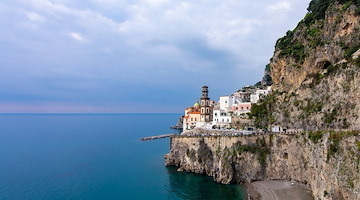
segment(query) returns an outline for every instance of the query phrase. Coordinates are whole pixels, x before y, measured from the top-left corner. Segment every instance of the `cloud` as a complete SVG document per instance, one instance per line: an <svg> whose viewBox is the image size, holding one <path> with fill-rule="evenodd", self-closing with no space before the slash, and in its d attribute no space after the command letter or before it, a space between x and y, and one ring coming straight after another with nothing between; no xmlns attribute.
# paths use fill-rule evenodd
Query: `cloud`
<svg viewBox="0 0 360 200"><path fill-rule="evenodd" d="M72 32L68 34L74 39L81 42L84 42L85 40L81 34L79 33Z"/></svg>
<svg viewBox="0 0 360 200"><path fill-rule="evenodd" d="M4 28L0 30L0 67L2 71L0 78L2 85L9 85L9 89L0 85L0 94L6 95L8 100L15 96L19 96L24 99L33 99L40 102L54 100L57 106L62 101L75 104L112 103L121 105L126 100L136 102L140 105L137 109L150 104L157 99L137 96L145 88L153 93L160 90L159 99L166 98L171 90L187 91L180 94L170 93L186 99L187 95L195 95L199 87L206 84L222 95L229 93L247 84L251 84L259 80L267 63L273 52L276 39L284 35L288 29L292 29L305 14L308 2L301 0L270 0L240 1L236 0L214 1L201 0L197 1L141 0L130 1L100 0L75 1L67 0L5 0L0 3L0 21ZM182 105L179 100L174 107Z"/></svg>
<svg viewBox="0 0 360 200"><path fill-rule="evenodd" d="M279 1L281 2L276 2L273 4L268 6L268 10L271 12L286 11L288 11L292 9L292 7L290 3L291 2L285 1Z"/></svg>
<svg viewBox="0 0 360 200"><path fill-rule="evenodd" d="M43 16L38 14L39 13L32 12L28 12L27 15L28 19L35 22L45 22L46 20L47 19Z"/></svg>

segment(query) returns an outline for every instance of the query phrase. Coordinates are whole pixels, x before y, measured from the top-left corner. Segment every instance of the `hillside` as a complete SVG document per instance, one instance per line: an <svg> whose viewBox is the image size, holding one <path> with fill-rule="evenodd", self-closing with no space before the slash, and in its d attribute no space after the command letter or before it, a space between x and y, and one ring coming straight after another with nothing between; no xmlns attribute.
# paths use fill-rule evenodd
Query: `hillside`
<svg viewBox="0 0 360 200"><path fill-rule="evenodd" d="M307 14L294 30L287 32L285 36L277 41L274 54L270 64L270 75L273 83L272 88L274 93L253 109L252 115L256 120L256 125L261 128L268 128L272 125L278 125L291 129L317 130L322 129L360 129L360 50L360 1L356 0L312 0L309 6Z"/></svg>

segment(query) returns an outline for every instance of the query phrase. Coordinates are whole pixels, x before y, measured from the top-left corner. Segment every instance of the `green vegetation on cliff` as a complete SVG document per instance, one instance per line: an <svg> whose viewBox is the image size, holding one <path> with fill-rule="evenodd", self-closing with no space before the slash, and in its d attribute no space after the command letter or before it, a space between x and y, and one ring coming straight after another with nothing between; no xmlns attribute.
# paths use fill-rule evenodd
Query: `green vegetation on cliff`
<svg viewBox="0 0 360 200"><path fill-rule="evenodd" d="M345 137L353 136L357 136L359 135L359 131L348 131L340 132L330 131L329 141L332 143L329 146L327 157L327 161L337 153L339 153L338 152L340 148L340 144L341 140Z"/></svg>
<svg viewBox="0 0 360 200"><path fill-rule="evenodd" d="M273 82L272 89L279 92L273 97L266 99L253 106L254 110L249 115L253 120L256 127L264 129L275 125L290 129L319 130L352 129L360 129L360 106L356 100L360 98L360 93L357 88L360 75L360 58L358 54L360 47L360 11L360 0L312 0L308 8L308 13L298 24L296 28L287 32L285 36L279 39L276 44L274 55L270 60L271 76ZM335 146L331 147L335 150Z"/></svg>
<svg viewBox="0 0 360 200"><path fill-rule="evenodd" d="M284 37L280 38L276 43L276 49L280 51L278 55L280 58L289 57L294 59L296 63L303 64L305 60L311 52L309 52L309 49L314 49L320 46L322 46L327 43L322 36L322 29L324 25L324 20L326 16L326 13L329 9L334 7L339 4L342 5L342 9L338 11L338 14L336 18L335 23L339 23L342 17L342 13L346 10L352 5L356 6L355 14L360 15L360 0L312 0L309 5L308 12L302 21L300 21L297 27L293 31L289 30ZM343 47L345 51L345 55L348 59L359 47L359 44L351 44L351 45L342 43ZM306 40L300 39L294 35L299 35L298 33L299 31L305 33Z"/></svg>
<svg viewBox="0 0 360 200"><path fill-rule="evenodd" d="M237 154L241 154L244 152L249 152L253 154L257 154L258 156L257 158L262 167L265 167L266 163L266 158L269 153L270 153L270 149L267 145L265 140L263 137L262 139L258 138L255 144L251 144L243 145L241 143L235 145L235 151Z"/></svg>
<svg viewBox="0 0 360 200"><path fill-rule="evenodd" d="M356 5L358 8L360 5L360 1L358 0L312 0L309 5L308 10L309 11L304 20L305 24L310 24L312 23L316 20L320 20L325 18L326 11L327 11L330 6L337 3L345 5L343 8L345 10L352 4ZM357 14L360 14L360 13L357 12Z"/></svg>
<svg viewBox="0 0 360 200"><path fill-rule="evenodd" d="M313 131L312 133L312 131L308 133L308 137L312 142L316 144L317 143L322 139L325 132L323 131Z"/></svg>
<svg viewBox="0 0 360 200"><path fill-rule="evenodd" d="M252 104L252 108L250 113L248 114L250 118L250 119L254 119L254 123L257 128L267 129L268 125L275 121L272 115L272 106L275 102L277 93L275 92L272 94L270 94L261 99L259 103L255 104Z"/></svg>

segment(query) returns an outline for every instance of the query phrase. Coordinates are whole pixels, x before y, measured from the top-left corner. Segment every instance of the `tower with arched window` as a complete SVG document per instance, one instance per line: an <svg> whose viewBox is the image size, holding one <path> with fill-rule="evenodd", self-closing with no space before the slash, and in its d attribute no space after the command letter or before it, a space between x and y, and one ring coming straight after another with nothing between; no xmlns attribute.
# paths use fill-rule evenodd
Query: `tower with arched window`
<svg viewBox="0 0 360 200"><path fill-rule="evenodd" d="M205 122L210 122L211 120L210 102L210 98L208 96L208 88L207 86L203 86L202 89L202 95L200 99L200 121Z"/></svg>

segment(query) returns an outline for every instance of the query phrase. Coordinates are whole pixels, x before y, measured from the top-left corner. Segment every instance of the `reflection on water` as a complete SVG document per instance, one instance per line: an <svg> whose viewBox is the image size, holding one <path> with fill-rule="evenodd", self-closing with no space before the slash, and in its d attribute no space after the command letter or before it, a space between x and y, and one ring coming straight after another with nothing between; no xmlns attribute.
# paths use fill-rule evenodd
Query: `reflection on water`
<svg viewBox="0 0 360 200"><path fill-rule="evenodd" d="M169 199L199 200L219 200L223 199L230 200L245 200L246 189L242 186L238 185L225 185L219 184L213 181L212 178L204 175L200 175L192 173L178 172L176 171L177 167L167 167L169 175L169 184L168 188L169 190Z"/></svg>

